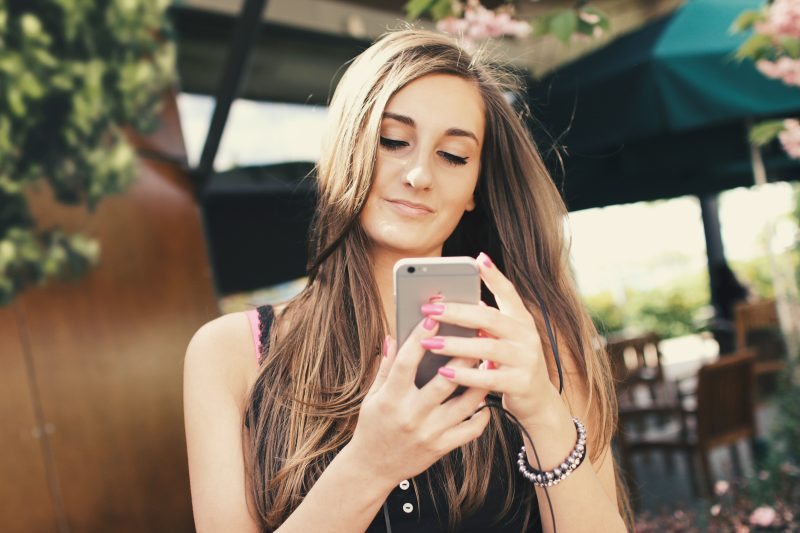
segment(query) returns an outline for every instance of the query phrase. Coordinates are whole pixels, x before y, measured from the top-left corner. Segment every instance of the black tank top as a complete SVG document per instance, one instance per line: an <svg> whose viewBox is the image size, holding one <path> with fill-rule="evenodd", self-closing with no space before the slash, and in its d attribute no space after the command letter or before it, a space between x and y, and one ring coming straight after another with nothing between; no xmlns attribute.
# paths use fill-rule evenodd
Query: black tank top
<svg viewBox="0 0 800 533"><path fill-rule="evenodd" d="M387 497L385 509L381 508L366 531L370 533L387 533L387 514L392 533L436 533L448 531L447 516L447 505L442 491L433 490L433 495L428 491L426 477L436 469L435 464L429 470L418 475L413 479L405 480L395 487ZM485 502L476 512L462 519L457 531L465 533L489 532L496 533L523 533L524 514L526 509L525 497L531 498L531 512L528 526L524 533L537 533L542 531L537 501L533 492L523 477L512 470L511 479L507 479L504 468L495 466ZM260 306L258 310L259 324L260 354L263 362L268 349L269 332L274 316L271 306ZM508 423L504 423L504 431L514 450L522 444L518 431ZM514 490L515 497L510 511L500 516L506 495L509 490ZM503 457L495 457L496 462L502 461Z"/></svg>

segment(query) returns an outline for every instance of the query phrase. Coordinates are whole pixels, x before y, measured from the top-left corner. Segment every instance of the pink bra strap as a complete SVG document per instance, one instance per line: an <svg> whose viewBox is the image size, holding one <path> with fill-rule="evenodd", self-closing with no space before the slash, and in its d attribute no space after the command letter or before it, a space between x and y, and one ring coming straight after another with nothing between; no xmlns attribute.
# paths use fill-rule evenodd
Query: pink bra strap
<svg viewBox="0 0 800 533"><path fill-rule="evenodd" d="M251 331L253 338L256 354L256 360L259 361L261 356L260 351L260 341L259 322L258 309L251 309L246 311L246 314L250 323Z"/></svg>

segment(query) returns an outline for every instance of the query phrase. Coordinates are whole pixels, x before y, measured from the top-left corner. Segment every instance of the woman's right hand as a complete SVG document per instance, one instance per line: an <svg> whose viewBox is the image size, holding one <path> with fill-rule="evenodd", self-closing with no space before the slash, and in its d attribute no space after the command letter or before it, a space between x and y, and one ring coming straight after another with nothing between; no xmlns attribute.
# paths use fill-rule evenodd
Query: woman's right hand
<svg viewBox="0 0 800 533"><path fill-rule="evenodd" d="M433 329L426 329L424 320L419 323L398 352L395 340L388 337L384 347L385 353L374 381L362 403L353 437L347 446L362 467L394 484L421 473L448 452L473 440L482 434L490 419L489 408L474 413L489 391L482 389L469 388L462 394L443 403L457 386L438 374L419 390L414 383L417 368L426 350L419 344L422 339L435 336L440 324L431 318L428 324ZM470 363L462 360L448 362L450 366Z"/></svg>

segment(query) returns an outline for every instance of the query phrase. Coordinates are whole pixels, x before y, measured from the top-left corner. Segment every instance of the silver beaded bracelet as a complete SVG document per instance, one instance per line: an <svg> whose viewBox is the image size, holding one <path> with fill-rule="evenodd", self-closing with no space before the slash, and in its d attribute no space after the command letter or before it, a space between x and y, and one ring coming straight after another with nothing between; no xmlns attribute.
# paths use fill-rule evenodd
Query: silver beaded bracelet
<svg viewBox="0 0 800 533"><path fill-rule="evenodd" d="M573 417L573 421L577 430L578 438L575 446L567 458L557 467L549 471L540 471L535 469L530 466L527 460L525 446L522 447L518 455L518 460L519 470L521 474L535 485L541 487L548 487L556 485L569 476L584 460L586 453L586 431L584 426L577 417Z"/></svg>

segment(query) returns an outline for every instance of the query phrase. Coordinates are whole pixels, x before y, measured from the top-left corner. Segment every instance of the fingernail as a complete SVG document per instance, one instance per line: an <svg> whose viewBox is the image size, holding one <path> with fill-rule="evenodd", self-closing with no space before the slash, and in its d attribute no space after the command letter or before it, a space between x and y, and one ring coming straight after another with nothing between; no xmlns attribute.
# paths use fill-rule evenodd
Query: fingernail
<svg viewBox="0 0 800 533"><path fill-rule="evenodd" d="M429 298L429 303L432 303L443 300L445 298L441 295L434 295Z"/></svg>
<svg viewBox="0 0 800 533"><path fill-rule="evenodd" d="M493 262L492 261L486 253L482 252L477 256L477 261L481 262L484 266L491 268L493 266Z"/></svg>
<svg viewBox="0 0 800 533"><path fill-rule="evenodd" d="M497 368L493 362L489 360L487 360L486 363L486 369L489 370L495 369Z"/></svg>
<svg viewBox="0 0 800 533"><path fill-rule="evenodd" d="M437 321L430 317L427 317L424 322L423 325L424 329L428 330L432 330L436 325Z"/></svg>
<svg viewBox="0 0 800 533"><path fill-rule="evenodd" d="M438 315L444 313L444 305L438 304L432 304L431 303L422 305L421 310L424 315Z"/></svg>
<svg viewBox="0 0 800 533"><path fill-rule="evenodd" d="M424 348L429 349L440 349L444 347L444 339L441 337L432 337L430 338L422 339L421 344Z"/></svg>
<svg viewBox="0 0 800 533"><path fill-rule="evenodd" d="M478 405L476 409L476 410L480 410L481 409L486 405L485 401L481 401Z"/></svg>
<svg viewBox="0 0 800 533"><path fill-rule="evenodd" d="M383 355L385 358L388 354L388 349L389 339L389 335L385 336L383 344Z"/></svg>
<svg viewBox="0 0 800 533"><path fill-rule="evenodd" d="M445 367L440 367L438 370L438 374L446 378L450 379L454 378L455 374L455 370L451 368Z"/></svg>

